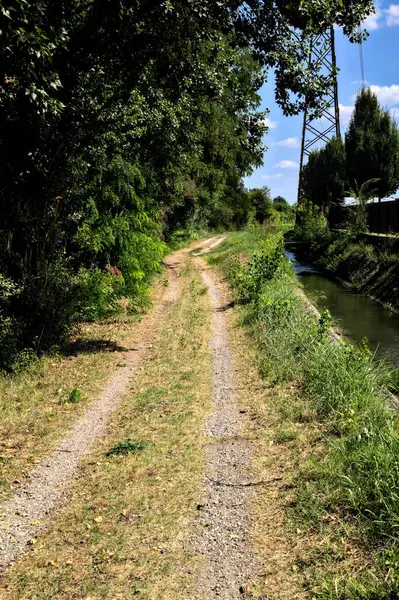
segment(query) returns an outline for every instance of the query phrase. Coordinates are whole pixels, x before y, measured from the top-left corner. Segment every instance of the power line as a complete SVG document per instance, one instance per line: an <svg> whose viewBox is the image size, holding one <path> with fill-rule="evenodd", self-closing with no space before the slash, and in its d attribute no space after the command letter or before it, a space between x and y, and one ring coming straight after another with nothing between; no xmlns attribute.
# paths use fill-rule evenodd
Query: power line
<svg viewBox="0 0 399 600"><path fill-rule="evenodd" d="M365 80L364 63L363 46L363 42L361 41L359 45L360 63L361 72L362 88L364 91L365 87Z"/></svg>

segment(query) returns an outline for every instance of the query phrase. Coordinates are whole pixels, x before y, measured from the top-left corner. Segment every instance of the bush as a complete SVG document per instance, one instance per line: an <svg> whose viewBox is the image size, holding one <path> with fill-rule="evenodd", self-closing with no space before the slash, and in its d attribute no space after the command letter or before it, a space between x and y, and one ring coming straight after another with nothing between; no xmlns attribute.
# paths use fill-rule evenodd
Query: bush
<svg viewBox="0 0 399 600"><path fill-rule="evenodd" d="M254 254L247 264L241 264L238 260L232 263L230 270L230 276L239 302L245 304L254 301L256 301L264 283L272 279L287 270L288 266L288 262L283 253L283 241L281 235L277 238L271 238L260 251Z"/></svg>
<svg viewBox="0 0 399 600"><path fill-rule="evenodd" d="M112 274L109 272L103 272L99 269L88 270L82 269L79 276L80 286L81 319L91 321L109 316L120 311L121 307L118 301L124 296L125 284L122 274Z"/></svg>
<svg viewBox="0 0 399 600"><path fill-rule="evenodd" d="M326 238L329 232L327 219L321 211L319 207L304 199L298 207L298 216L293 233L294 236L306 242L315 243Z"/></svg>

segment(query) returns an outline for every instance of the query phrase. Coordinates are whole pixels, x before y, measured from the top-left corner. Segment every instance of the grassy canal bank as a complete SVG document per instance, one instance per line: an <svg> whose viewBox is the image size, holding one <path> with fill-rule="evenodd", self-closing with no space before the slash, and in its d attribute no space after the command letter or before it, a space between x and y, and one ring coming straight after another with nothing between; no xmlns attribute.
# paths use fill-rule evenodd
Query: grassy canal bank
<svg viewBox="0 0 399 600"><path fill-rule="evenodd" d="M399 449L398 416L388 405L385 389L391 378L391 371L384 363L376 363L365 345L357 348L344 341L333 343L327 333L331 321L325 313L320 320L309 314L297 294L297 284L283 252L281 233L255 228L232 235L207 259L224 273L232 286L240 322L256 345L256 359L260 377L267 389L267 395L254 406L254 421L258 423L259 451L255 459L258 467L266 462L280 472L283 483L278 492L284 533L295 546L295 564L290 566L296 578L313 598L397 598L399 593ZM260 522L258 547L261 556L268 559ZM265 512L261 495L253 509L261 521ZM263 427L265 422L272 423L271 428Z"/></svg>

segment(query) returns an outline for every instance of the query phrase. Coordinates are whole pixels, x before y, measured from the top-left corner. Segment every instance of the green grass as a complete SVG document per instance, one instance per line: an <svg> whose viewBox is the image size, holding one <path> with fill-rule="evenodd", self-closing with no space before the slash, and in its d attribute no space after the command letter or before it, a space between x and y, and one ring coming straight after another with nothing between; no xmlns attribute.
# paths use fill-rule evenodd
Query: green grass
<svg viewBox="0 0 399 600"><path fill-rule="evenodd" d="M245 256L254 252L257 246L263 244L267 240L268 236L267 232L269 231L266 227L259 225L254 225L242 231L234 232L229 233L227 239L219 246L210 252L207 259L208 263L212 265L218 265L226 274L231 261L235 259L240 255Z"/></svg>
<svg viewBox="0 0 399 600"><path fill-rule="evenodd" d="M274 386L294 386L304 409L309 410L315 423L319 423L321 437L312 441L318 448L313 457L309 449L294 480L295 498L293 504L294 520L318 531L324 531L326 514L339 521L339 536L349 531L363 548L373 548L373 566L359 570L359 575L341 577L330 574L326 564L324 572L315 574L309 588L314 596L320 598L399 598L399 495L399 451L398 418L389 407L384 384L390 377L389 367L381 363L375 363L366 347L356 348L346 342L332 342L323 324L307 313L296 293L296 282L283 257L276 259L276 250L279 246L279 234L257 229L230 235L222 247L214 251L210 262L217 264L230 279L237 302L242 304L241 320L249 328L260 349L260 367L263 377ZM275 443L282 443L296 434L286 420L284 426L275 435ZM256 260L250 259L254 251L258 256ZM274 276L270 271L270 265L274 266ZM258 278L266 274L260 284Z"/></svg>

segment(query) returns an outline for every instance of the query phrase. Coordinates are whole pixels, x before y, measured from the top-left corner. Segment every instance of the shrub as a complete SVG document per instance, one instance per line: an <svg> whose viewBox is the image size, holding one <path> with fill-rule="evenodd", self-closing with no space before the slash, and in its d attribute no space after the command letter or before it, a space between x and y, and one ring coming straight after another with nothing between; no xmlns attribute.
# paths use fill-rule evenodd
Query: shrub
<svg viewBox="0 0 399 600"><path fill-rule="evenodd" d="M251 302L256 301L264 283L272 279L287 270L288 262L283 253L283 241L281 236L273 238L271 237L269 242L246 263L242 264L238 261L232 263L230 269L230 279L232 280L237 296L237 300L244 304Z"/></svg>
<svg viewBox="0 0 399 600"><path fill-rule="evenodd" d="M111 314L119 312L121 308L118 302L124 294L125 285L123 276L108 272L104 272L99 269L94 269L90 270L82 269L79 274L80 286L81 318L85 320L90 321L105 317Z"/></svg>

